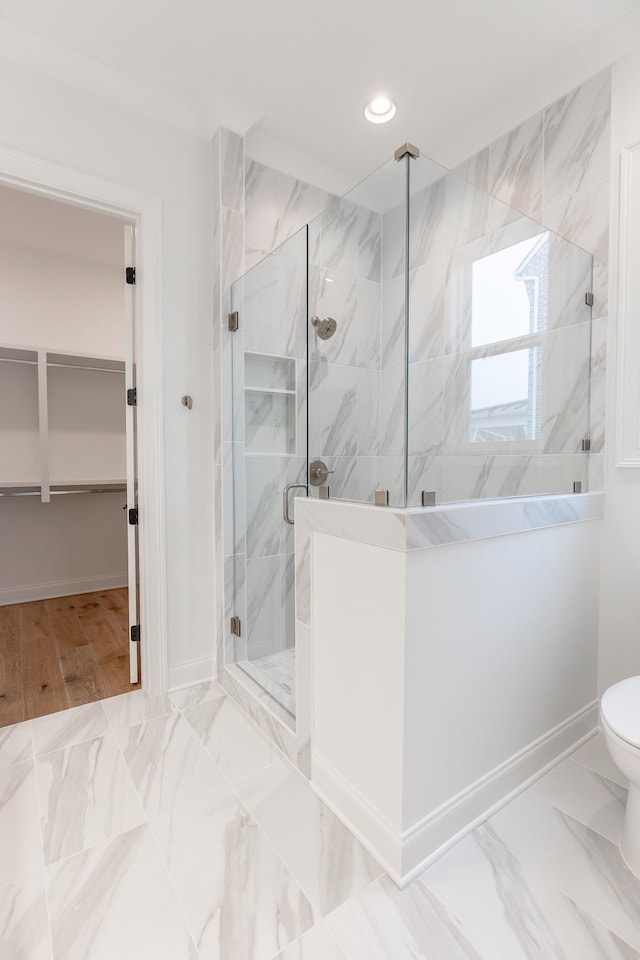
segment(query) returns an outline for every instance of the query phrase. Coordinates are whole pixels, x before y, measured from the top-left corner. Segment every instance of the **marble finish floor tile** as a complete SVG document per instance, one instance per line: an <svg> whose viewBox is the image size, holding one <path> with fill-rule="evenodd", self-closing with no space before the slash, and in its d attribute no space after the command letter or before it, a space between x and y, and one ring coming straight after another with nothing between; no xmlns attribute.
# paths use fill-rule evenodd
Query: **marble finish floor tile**
<svg viewBox="0 0 640 960"><path fill-rule="evenodd" d="M347 960L345 955L324 926L319 924L313 928L279 954L274 960Z"/></svg>
<svg viewBox="0 0 640 960"><path fill-rule="evenodd" d="M348 901L330 915L326 921L329 930L350 960L450 960L511 960L499 955L473 937L427 888L414 882L401 892L390 879L386 877L371 885L364 892Z"/></svg>
<svg viewBox="0 0 640 960"><path fill-rule="evenodd" d="M529 789L509 804L487 822L497 839L512 856L541 874L550 883L555 885L584 911L635 949L640 952L640 882L624 864L618 846L546 801Z"/></svg>
<svg viewBox="0 0 640 960"><path fill-rule="evenodd" d="M165 694L153 697L149 697L143 690L136 690L102 701L108 719L112 727L116 731L140 724L149 720L168 715L175 711L175 707L169 695Z"/></svg>
<svg viewBox="0 0 640 960"><path fill-rule="evenodd" d="M196 706L201 703L216 699L226 696L226 692L222 686L216 681L208 681L189 686L183 689L172 691L170 695L172 702L180 709L186 709L192 706Z"/></svg>
<svg viewBox="0 0 640 960"><path fill-rule="evenodd" d="M96 843L128 830L144 822L144 813L124 761L113 736L108 736L85 742L36 758L36 772L42 825L44 860L49 864L91 847Z"/></svg>
<svg viewBox="0 0 640 960"><path fill-rule="evenodd" d="M41 840L38 813L36 781L33 760L0 767L0 885L25 877L41 869L42 865Z"/></svg>
<svg viewBox="0 0 640 960"><path fill-rule="evenodd" d="M142 826L47 868L46 875L54 960L113 960L117 958L133 958L141 960L198 960L198 955L156 845L147 826Z"/></svg>
<svg viewBox="0 0 640 960"><path fill-rule="evenodd" d="M287 760L282 762L236 784L236 788L249 810L292 872L317 910L324 916L383 874L382 869L350 832L317 796L306 781Z"/></svg>
<svg viewBox="0 0 640 960"><path fill-rule="evenodd" d="M291 874L232 789L225 787L152 821L152 828L181 901L201 957L210 960L268 960L313 925L313 910Z"/></svg>
<svg viewBox="0 0 640 960"><path fill-rule="evenodd" d="M572 760L583 764L608 779L617 783L626 788L628 784L627 779L614 762L607 748L603 733L600 731L570 756Z"/></svg>
<svg viewBox="0 0 640 960"><path fill-rule="evenodd" d="M31 720L35 755L47 753L104 735L109 732L109 726L103 705L106 701L97 701Z"/></svg>
<svg viewBox="0 0 640 960"><path fill-rule="evenodd" d="M141 725L128 728L122 732L121 747L132 778L148 817L154 817L181 803L191 800L225 784L224 777L181 714L175 713L169 716L157 718Z"/></svg>
<svg viewBox="0 0 640 960"><path fill-rule="evenodd" d="M246 717L240 709L228 697L214 700L184 711L184 715L210 755L227 778L233 782L265 768L281 760L283 756Z"/></svg>
<svg viewBox="0 0 640 960"><path fill-rule="evenodd" d="M0 728L0 767L30 759L33 754L33 747L31 729L31 721L27 720L16 724Z"/></svg>
<svg viewBox="0 0 640 960"><path fill-rule="evenodd" d="M627 792L625 788L590 769L584 765L569 759L562 762L534 784L530 790L614 843L619 841L624 820Z"/></svg>
<svg viewBox="0 0 640 960"><path fill-rule="evenodd" d="M50 938L43 877L40 872L20 881L0 887L0 958L8 960L51 960Z"/></svg>
<svg viewBox="0 0 640 960"><path fill-rule="evenodd" d="M457 844L419 878L418 884L431 892L456 917L465 930L472 930L505 960L623 960L638 960L639 954L528 865L519 860L502 842L489 824L484 824Z"/></svg>

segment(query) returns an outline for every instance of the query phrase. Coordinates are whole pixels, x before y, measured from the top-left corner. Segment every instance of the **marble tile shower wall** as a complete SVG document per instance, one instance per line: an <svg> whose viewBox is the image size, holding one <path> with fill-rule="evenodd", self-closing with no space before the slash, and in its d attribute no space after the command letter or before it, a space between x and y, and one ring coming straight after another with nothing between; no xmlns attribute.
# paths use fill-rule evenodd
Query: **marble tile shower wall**
<svg viewBox="0 0 640 960"><path fill-rule="evenodd" d="M378 482L380 453L380 407L381 237L382 215L347 200L331 197L325 210L309 227L309 307L311 315L334 318L338 325L336 335L324 342L314 331L311 335L309 381L309 451L311 460L321 459L333 473L329 482L331 495L338 498L371 501Z"/></svg>
<svg viewBox="0 0 640 960"><path fill-rule="evenodd" d="M310 308L322 316L344 317L345 336L312 344L312 387L337 410L341 391L345 403L337 429L320 416L312 427L311 454L325 457L330 468L338 468L331 482L334 494L369 499L377 485L399 492L402 480L402 361L403 285L397 274L402 255L397 214L369 215L317 188L246 158L241 137L223 130L214 139L213 171L217 200L214 230L216 313L214 381L221 385L214 425L216 476L216 555L217 635L227 638L218 647L218 671L222 674L225 644L227 662L235 659L227 626L237 598L246 594L234 536L232 467L233 463L231 365L231 338L224 335L226 318L221 295L234 281L302 227L326 211L310 232ZM594 305L592 312L589 489L602 489L606 374L611 74L606 70L508 133L460 166L464 179L594 254ZM408 482L415 501L421 489L441 488L441 501L537 492L541 477L538 463L531 456L488 453L481 459L453 453L438 456L424 436L438 436L451 426L435 414L446 383L456 384L447 367L444 315L447 289L444 253L446 247L437 216L422 217L419 234L412 236L410 345L412 404L415 411ZM428 199L431 212L445 209L446 181L433 186ZM553 457L558 472L573 480L577 462L566 454ZM517 213L504 221L517 231ZM373 399L379 382L378 405Z"/></svg>
<svg viewBox="0 0 640 960"><path fill-rule="evenodd" d="M307 354L306 333L307 300L306 295L307 253L306 236L300 231L233 284L228 309L240 312L241 328L230 337L233 349L233 378L234 440L228 444L232 454L224 473L235 486L233 528L229 533L229 572L236 582L235 613L246 626L235 648L239 659L254 660L294 646L294 567L292 527L283 524L281 494L286 484L306 481L307 414L306 409ZM272 390L295 390L293 395Z"/></svg>
<svg viewBox="0 0 640 960"><path fill-rule="evenodd" d="M297 409L296 448L285 455L264 455L259 445L259 403L252 422L244 422L242 353L289 358L296 364L297 397L306 402L306 246L299 230L326 210L313 235L310 301L311 311L338 317L342 333L321 353L314 342L311 368L329 406L340 408L357 390L356 354L367 341L357 330L357 264L376 256L358 245L358 230L365 226L354 208L323 191L244 157L243 139L227 131L220 131L214 143L214 174L219 185L215 251L219 261L216 307L220 317L216 380L222 385L219 399L220 435L216 443L216 560L224 578L217 581L219 618L218 675L222 675L225 662L256 657L294 645L293 587L294 575L292 530L282 525L280 492L286 483L305 479L306 417L303 410ZM320 420L315 426L316 455L328 461L335 495L349 496L355 474L350 457L330 456L336 432L332 423L326 433ZM241 309L241 330L231 337L226 329L226 316L230 309ZM230 636L229 618L237 615L246 626L249 641ZM338 393L323 388L337 381ZM346 384L346 397L338 392ZM242 284L234 283L245 274Z"/></svg>
<svg viewBox="0 0 640 960"><path fill-rule="evenodd" d="M469 182L517 209L593 255L593 286L594 300L590 349L591 381L589 404L589 433L592 448L588 458L567 452L577 436L565 443L562 454L552 448L544 459L520 454L500 455L488 450L484 465L462 458L459 471L454 459L447 478L446 458L442 478L444 499L505 496L570 489L572 479L588 480L589 490L603 490L604 465L610 189L611 112L611 70L605 70L496 141L460 166L460 172ZM557 334L568 339L565 345L556 344L555 355L578 364L581 352L586 348L577 341L586 336L578 325ZM414 272L411 283L428 287L423 295L422 317L441 315L445 305L440 297L432 307L433 287ZM437 462L425 463L416 458L410 461L410 487L423 488L427 480L419 474L430 467L439 480ZM557 400L567 404L568 419L578 426L585 420L585 411L576 407L568 392ZM437 323L424 322L418 341L439 336ZM434 366L435 376L441 375L435 361ZM579 373L573 370L574 384ZM423 406L430 401L423 395Z"/></svg>

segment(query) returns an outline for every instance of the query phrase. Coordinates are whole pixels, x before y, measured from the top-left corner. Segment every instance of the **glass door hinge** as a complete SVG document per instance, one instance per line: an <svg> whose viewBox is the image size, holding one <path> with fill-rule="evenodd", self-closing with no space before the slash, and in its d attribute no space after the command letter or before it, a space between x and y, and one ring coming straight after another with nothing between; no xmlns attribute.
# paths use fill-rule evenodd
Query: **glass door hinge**
<svg viewBox="0 0 640 960"><path fill-rule="evenodd" d="M591 443L590 438L584 438L582 441L581 448L583 452L587 452L590 451L591 445Z"/></svg>
<svg viewBox="0 0 640 960"><path fill-rule="evenodd" d="M240 638L241 634L241 622L239 617L231 617L230 624L231 634Z"/></svg>
<svg viewBox="0 0 640 960"><path fill-rule="evenodd" d="M385 507L389 505L389 491L382 489L376 489L374 497L374 501L375 505L380 506L385 506Z"/></svg>
<svg viewBox="0 0 640 960"><path fill-rule="evenodd" d="M586 292L585 295L585 302L587 306L591 306L591 308L594 304L594 294L591 292Z"/></svg>
<svg viewBox="0 0 640 960"><path fill-rule="evenodd" d="M230 332L236 332L239 328L239 311L235 311L228 314L228 328Z"/></svg>

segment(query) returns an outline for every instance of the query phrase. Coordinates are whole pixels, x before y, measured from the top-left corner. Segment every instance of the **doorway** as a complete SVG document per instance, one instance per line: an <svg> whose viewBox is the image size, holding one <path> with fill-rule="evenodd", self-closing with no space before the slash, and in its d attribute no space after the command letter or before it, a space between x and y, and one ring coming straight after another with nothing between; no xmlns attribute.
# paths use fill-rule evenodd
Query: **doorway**
<svg viewBox="0 0 640 960"><path fill-rule="evenodd" d="M0 727L121 693L139 687L136 436L134 227L113 216L7 186L0 186L0 531Z"/></svg>

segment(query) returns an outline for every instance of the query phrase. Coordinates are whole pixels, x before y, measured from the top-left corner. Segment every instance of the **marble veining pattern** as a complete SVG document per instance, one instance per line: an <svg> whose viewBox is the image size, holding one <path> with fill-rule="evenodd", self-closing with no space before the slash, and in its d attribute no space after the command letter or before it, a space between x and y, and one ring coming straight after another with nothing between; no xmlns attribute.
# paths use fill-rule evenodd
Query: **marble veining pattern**
<svg viewBox="0 0 640 960"><path fill-rule="evenodd" d="M36 763L36 769L42 825L45 864L49 864L92 846L96 843L140 824L144 819L143 810L114 737L110 735L38 757Z"/></svg>
<svg viewBox="0 0 640 960"><path fill-rule="evenodd" d="M185 909L187 919L201 956L210 960L228 960L233 956L247 960L266 960L313 925L313 911L307 899L260 829L231 788L214 792L151 823L169 871Z"/></svg>
<svg viewBox="0 0 640 960"><path fill-rule="evenodd" d="M279 760L280 756L276 748L229 698L219 698L185 710L184 715L218 768L227 780L233 782L267 767Z"/></svg>
<svg viewBox="0 0 640 960"><path fill-rule="evenodd" d="M177 804L201 795L224 784L224 778L219 768L207 755L202 745L180 712L156 719L123 731L120 741L125 760L148 817L157 815Z"/></svg>
<svg viewBox="0 0 640 960"><path fill-rule="evenodd" d="M42 874L35 874L23 880L0 887L0 955L8 960L51 960L50 940L44 883Z"/></svg>
<svg viewBox="0 0 640 960"><path fill-rule="evenodd" d="M296 650L293 646L284 650L250 661L238 662L241 667L252 676L294 716L296 699L295 682Z"/></svg>
<svg viewBox="0 0 640 960"><path fill-rule="evenodd" d="M59 748L55 753L10 763L0 754L0 956L18 960L109 960L119 956L147 960L435 960L640 960L640 883L625 867L614 838L621 819L625 788L599 733L451 848L402 891L393 884L344 826L328 811L299 772L271 745L265 754L262 735L215 684L203 683L171 695L175 713L119 730L120 741L112 734ZM148 807L139 824L130 828L117 797L119 773L106 775L118 750L122 771L131 736L140 743L139 727L169 729L185 711L208 746L181 775L192 784L202 776L203 793L169 791L165 808ZM73 764L77 778L76 800L103 812L115 835L85 834L85 848L46 866L47 830L40 836L35 769L44 774L41 811L71 811L69 787ZM138 793L138 810L148 796L147 781L134 775L128 787ZM175 740L164 737L165 773L175 767ZM94 743L109 738L111 751L101 772ZM73 728L73 716L51 718L51 735ZM125 716L147 711L136 696ZM208 780L213 755L220 763L218 780ZM91 777L85 759L93 757L95 775ZM56 768L68 776L51 776Z"/></svg>
<svg viewBox="0 0 640 960"><path fill-rule="evenodd" d="M46 873L54 960L111 960L115 957L134 957L138 960L198 960L198 954L148 826L144 825L51 866Z"/></svg>
<svg viewBox="0 0 640 960"><path fill-rule="evenodd" d="M315 794L303 776L291 767L287 761L282 761L257 774L238 782L237 789L247 807L308 895L314 907L325 916L355 893L382 875L380 867L330 810ZM288 811L296 809L295 821L291 819Z"/></svg>
<svg viewBox="0 0 640 960"><path fill-rule="evenodd" d="M109 732L109 723L103 704L109 704L107 700L76 707L32 720L32 729L34 749L36 755L50 752L101 736Z"/></svg>

